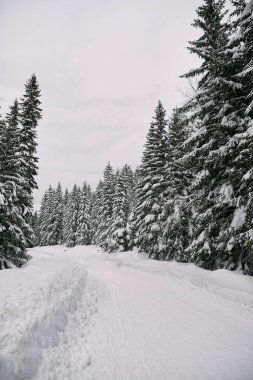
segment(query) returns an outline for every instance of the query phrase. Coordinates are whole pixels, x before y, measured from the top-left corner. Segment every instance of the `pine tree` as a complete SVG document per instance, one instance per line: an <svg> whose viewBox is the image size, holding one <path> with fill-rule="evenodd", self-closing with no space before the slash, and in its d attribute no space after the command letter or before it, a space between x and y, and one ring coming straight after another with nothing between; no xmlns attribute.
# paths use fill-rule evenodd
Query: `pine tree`
<svg viewBox="0 0 253 380"><path fill-rule="evenodd" d="M156 109L155 114L148 133L141 165L139 169L139 180L137 186L136 224L137 232L137 246L141 251L145 251L152 257L159 258L162 230L160 219L162 212L164 201L164 193L166 185L164 176L165 172L165 166L167 158L167 127L166 112L160 100Z"/></svg>
<svg viewBox="0 0 253 380"><path fill-rule="evenodd" d="M244 211L248 204L248 216L252 215L251 206L251 187L250 182L246 191L243 177L251 167L247 162L252 162L252 141L247 112L246 102L247 84L240 83L240 69L242 58L233 45L235 40L227 41L228 25L223 23L224 11L224 1L206 1L204 5L197 10L199 18L195 21L195 25L203 30L203 35L199 40L192 43L190 48L192 52L198 54L203 60L201 68L187 74L188 77L202 72L202 77L199 81L197 96L187 104L188 108L194 107L193 120L201 126L191 137L192 144L190 157L193 170L194 179L191 186L193 197L192 201L193 217L192 223L194 226L193 239L188 249L191 260L208 269L214 269L222 267L234 269L238 266L243 252L239 248L242 242L243 223L238 221L245 218ZM244 233L246 240L243 250L247 252L250 248L249 240L249 224ZM230 55L232 51L235 55L232 60Z"/></svg>
<svg viewBox="0 0 253 380"><path fill-rule="evenodd" d="M215 157L226 164L226 171L220 175L223 182L220 192L220 204L226 204L226 213L223 218L217 241L218 249L216 255L216 265L232 269L236 269L252 251L253 245L252 227L253 209L252 205L253 199L253 174L252 170L253 154L253 135L252 128L253 106L253 27L252 19L253 15L253 2L249 1L245 7L243 1L234 1L237 17L232 25L232 35L225 51L226 61L224 68L226 76L223 89L223 104L219 113L221 120L222 130L226 132L227 137L220 148L220 152L215 152Z"/></svg>
<svg viewBox="0 0 253 380"><path fill-rule="evenodd" d="M133 190L133 173L131 169L128 165L124 165L124 167L118 173L115 177L115 192L113 204L112 216L111 221L111 225L108 231L108 245L107 250L110 252L123 251L127 251L129 248L129 237L127 229L128 220L130 215L131 198Z"/></svg>
<svg viewBox="0 0 253 380"><path fill-rule="evenodd" d="M67 188L66 188L64 193L63 202L64 207L67 205L69 197L69 192Z"/></svg>
<svg viewBox="0 0 253 380"><path fill-rule="evenodd" d="M44 246L47 245L54 245L54 242L52 238L52 233L54 225L55 218L54 217L54 203L55 191L51 185L50 185L43 198L40 213L39 219L40 225L40 245Z"/></svg>
<svg viewBox="0 0 253 380"><path fill-rule="evenodd" d="M97 242L104 250L108 250L109 240L109 229L111 225L113 208L113 204L115 185L115 179L112 166L109 162L105 168L103 178L101 190L100 214L97 229L96 238Z"/></svg>
<svg viewBox="0 0 253 380"><path fill-rule="evenodd" d="M174 259L178 261L187 261L185 250L189 244L189 224L188 189L191 178L191 174L182 158L187 151L184 144L188 136L188 126L185 118L176 108L173 112L169 122L168 143L168 149L169 159L166 163L165 177L167 186L166 185L165 198L166 200L162 217L164 221L163 228L164 248L159 257L161 259L169 260Z"/></svg>
<svg viewBox="0 0 253 380"><path fill-rule="evenodd" d="M68 202L65 208L64 214L63 227L63 235L64 243L69 247L74 247L77 243L77 236L78 222L79 214L80 210L81 196L80 197L81 192L80 188L76 185L75 184L69 196Z"/></svg>
<svg viewBox="0 0 253 380"><path fill-rule="evenodd" d="M20 202L23 208L23 214L27 223L29 224L33 211L33 199L32 192L37 186L36 180L35 178L38 172L38 159L36 155L37 145L36 139L37 135L36 128L37 128L39 119L41 119L40 96L40 92L36 77L34 73L25 85L25 94L21 100L20 109L21 107L20 118L21 126L20 137L21 159L21 172L24 179L24 183L22 187L22 192L20 195ZM26 236L29 246L32 246L32 237Z"/></svg>
<svg viewBox="0 0 253 380"><path fill-rule="evenodd" d="M63 199L61 185L59 182L56 190L49 191L50 203L48 207L49 214L47 221L48 225L47 226L47 245L54 245L61 244L63 237Z"/></svg>
<svg viewBox="0 0 253 380"><path fill-rule="evenodd" d="M94 193L92 197L91 219L91 240L93 244L99 244L99 238L100 232L99 228L102 223L101 215L102 209L102 194L103 184L102 180L100 180Z"/></svg>
<svg viewBox="0 0 253 380"><path fill-rule="evenodd" d="M46 228L46 224L48 216L47 212L48 202L48 190L46 190L43 196L38 214L38 218L37 227L35 231L35 245L37 246L41 246L46 245L46 236L45 232Z"/></svg>
<svg viewBox="0 0 253 380"><path fill-rule="evenodd" d="M78 218L77 237L77 244L82 245L89 245L91 242L91 231L90 220L91 214L90 216L91 210L91 198L92 194L90 186L85 182L84 183L81 192L81 201L79 214Z"/></svg>
<svg viewBox="0 0 253 380"><path fill-rule="evenodd" d="M29 257L26 252L26 248L28 244L27 240L27 236L32 236L32 231L24 219L22 204L19 199L24 181L21 174L20 167L19 129L18 131L19 119L19 112L18 103L16 100L10 108L10 112L7 114L6 121L0 120L0 173L1 193L0 234L0 265L1 269L12 265L21 266Z"/></svg>
<svg viewBox="0 0 253 380"><path fill-rule="evenodd" d="M128 249L132 251L136 244L137 230L137 214L136 210L137 204L137 191L138 187L137 187L139 180L139 169L137 166L137 168L133 174L132 192L131 190L130 193L130 197L129 201L130 205L129 210L129 215L127 223L127 229Z"/></svg>

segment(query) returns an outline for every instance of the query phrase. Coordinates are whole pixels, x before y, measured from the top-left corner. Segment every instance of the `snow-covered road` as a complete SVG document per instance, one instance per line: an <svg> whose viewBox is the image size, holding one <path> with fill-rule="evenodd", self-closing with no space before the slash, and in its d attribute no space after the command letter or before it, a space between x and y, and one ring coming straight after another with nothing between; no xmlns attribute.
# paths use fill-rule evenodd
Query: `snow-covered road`
<svg viewBox="0 0 253 380"><path fill-rule="evenodd" d="M153 261L138 253L125 253L110 255L99 252L95 246L70 248L59 247L38 247L30 250L34 258L22 269L0 271L0 380L68 380L253 380L253 278L223 270L208 272L193 265Z"/></svg>

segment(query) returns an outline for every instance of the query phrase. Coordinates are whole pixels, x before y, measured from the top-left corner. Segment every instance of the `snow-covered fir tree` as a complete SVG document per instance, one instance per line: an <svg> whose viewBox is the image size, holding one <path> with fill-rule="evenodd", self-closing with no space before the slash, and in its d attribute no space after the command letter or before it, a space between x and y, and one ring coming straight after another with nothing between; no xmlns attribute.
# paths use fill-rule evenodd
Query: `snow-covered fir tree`
<svg viewBox="0 0 253 380"><path fill-rule="evenodd" d="M69 247L74 247L77 243L77 236L78 222L81 204L81 192L80 188L76 185L75 184L72 190L69 194L68 201L64 211L63 228L63 240L65 244Z"/></svg>
<svg viewBox="0 0 253 380"><path fill-rule="evenodd" d="M10 108L10 112L6 115L6 121L0 120L0 163L1 203L0 224L0 269L9 267L13 264L20 267L28 258L26 251L28 244L27 237L32 237L32 231L24 217L24 209L21 195L23 194L24 180L21 169L20 144L19 115L19 107L16 99L14 103Z"/></svg>
<svg viewBox="0 0 253 380"><path fill-rule="evenodd" d="M36 240L39 241L39 245L43 246L48 245L54 245L54 242L52 237L52 233L54 226L55 217L54 216L56 204L54 203L55 191L51 185L50 185L47 191L46 191L42 200L41 208L39 214L39 221L38 221L40 226L39 231L39 235Z"/></svg>
<svg viewBox="0 0 253 380"><path fill-rule="evenodd" d="M219 113L221 120L221 128L225 136L219 151L214 152L214 157L227 165L225 170L219 174L223 183L220 192L220 205L226 210L217 240L218 247L216 256L216 264L231 269L236 269L253 250L253 175L252 167L253 157L253 127L252 123L253 111L253 8L253 2L249 1L246 5L241 1L235 3L237 17L233 25L232 34L225 52L226 61L224 66L225 78L224 84L222 89L223 103Z"/></svg>
<svg viewBox="0 0 253 380"><path fill-rule="evenodd" d="M166 182L166 188L164 192L165 203L162 218L164 222L162 227L163 233L163 250L158 258L168 260L174 259L178 261L188 261L184 251L188 247L190 238L189 229L189 221L190 217L188 188L191 180L191 173L182 158L187 151L185 144L189 131L186 118L175 108L169 121L168 141L167 145L169 159L166 162L165 176Z"/></svg>
<svg viewBox="0 0 253 380"><path fill-rule="evenodd" d="M115 188L115 178L114 174L113 169L110 163L108 163L105 168L103 175L103 180L101 186L101 200L99 203L99 218L97 222L97 229L95 237L96 244L101 245L107 251L110 241L108 233L111 226L113 209L113 204Z"/></svg>
<svg viewBox="0 0 253 380"><path fill-rule="evenodd" d="M91 220L90 222L91 216L91 198L92 194L90 186L85 182L84 183L81 190L80 203L80 208L78 217L77 238L77 244L80 245L89 245L91 242L91 224L90 226Z"/></svg>
<svg viewBox="0 0 253 380"><path fill-rule="evenodd" d="M237 244L234 245L234 253L231 244L234 239L235 228L239 225L235 222L237 213L241 214L242 198L242 189L240 181L240 175L245 173L243 167L247 165L247 159L251 160L250 145L250 134L246 133L245 116L239 121L235 103L239 91L244 91L243 86L239 81L235 71L238 64L235 60L232 67L227 55L228 41L228 27L224 22L224 1L205 0L203 5L197 9L198 18L194 25L202 30L203 34L200 39L191 43L190 50L201 58L203 62L200 68L189 72L186 76L191 76L202 73L202 77L199 81L197 95L184 107L193 109L193 119L198 126L191 139L192 143L191 152L187 157L191 159L194 178L191 186L193 217L192 223L194 227L193 239L188 249L190 260L208 269L223 267L234 269L238 266L241 254ZM245 148L242 155L243 143ZM248 136L246 140L244 133ZM241 109L240 101L238 105ZM239 141L241 136L243 141Z"/></svg>
<svg viewBox="0 0 253 380"><path fill-rule="evenodd" d="M38 171L38 159L36 155L37 149L37 133L36 128L37 128L39 119L41 119L41 112L40 103L41 105L40 97L41 95L39 87L36 76L33 74L30 79L26 82L25 87L25 93L21 101L21 123L22 127L21 129L20 140L22 155L22 161L24 174L26 181L25 187L29 194L31 194L33 189L37 188L37 183L35 177Z"/></svg>
<svg viewBox="0 0 253 380"><path fill-rule="evenodd" d="M95 191L92 196L91 220L91 239L93 244L99 244L99 227L102 222L101 221L102 200L102 192L103 184L102 180L100 180L97 186Z"/></svg>
<svg viewBox="0 0 253 380"><path fill-rule="evenodd" d="M47 245L54 245L61 244L63 238L62 233L63 235L63 198L61 185L59 182L57 188L48 194L50 199L49 204L48 210L49 212L47 222L48 223L47 230Z"/></svg>
<svg viewBox="0 0 253 380"><path fill-rule="evenodd" d="M37 150L37 131L38 121L42 118L40 104L41 104L40 97L41 95L38 83L35 75L33 74L28 80L25 85L25 93L20 103L20 122L21 126L20 131L20 140L19 140L21 152L21 170L24 181L22 188L22 192L20 195L20 203L22 204L24 217L27 223L30 224L30 220L33 212L33 190L37 187L36 176L38 172L38 158L36 154ZM28 233L25 237L31 247L33 243L33 234Z"/></svg>
<svg viewBox="0 0 253 380"><path fill-rule="evenodd" d="M136 220L137 236L136 242L139 249L148 253L150 257L159 258L162 232L161 220L160 220L163 208L164 200L164 193L166 188L165 173L166 162L169 158L167 154L167 125L166 112L161 102L159 101L155 111L155 115L151 123L146 142L141 164L139 170L139 180L137 186Z"/></svg>
<svg viewBox="0 0 253 380"><path fill-rule="evenodd" d="M137 169L133 172L132 183L132 188L130 192L129 209L129 214L127 224L127 234L129 250L134 250L132 249L136 246L137 226L137 214L136 210L137 200L137 186L139 179L139 169L137 166Z"/></svg>
<svg viewBox="0 0 253 380"><path fill-rule="evenodd" d="M111 224L108 231L108 245L107 250L110 252L122 251L126 251L130 249L129 240L128 221L131 211L131 205L133 193L133 173L131 169L128 165L124 165L124 167L118 173L115 179L115 191L113 203L113 208L112 213Z"/></svg>

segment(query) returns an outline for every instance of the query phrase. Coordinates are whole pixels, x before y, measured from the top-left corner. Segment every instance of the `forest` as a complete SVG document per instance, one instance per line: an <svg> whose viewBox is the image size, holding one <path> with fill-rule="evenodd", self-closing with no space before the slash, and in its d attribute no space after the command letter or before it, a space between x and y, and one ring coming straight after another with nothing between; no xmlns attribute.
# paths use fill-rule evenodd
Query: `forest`
<svg viewBox="0 0 253 380"><path fill-rule="evenodd" d="M0 129L0 269L22 266L29 258L27 251L28 247L64 244L69 246L96 244L109 253L136 249L140 252L146 252L151 259L194 263L203 268L211 270L222 268L233 270L240 269L253 276L253 24L253 1L231 0L229 10L224 0L204 0L202 5L197 8L193 26L199 30L200 36L197 40L189 42L188 51L200 58L200 66L181 76L189 80L189 94L183 105L177 105L169 115L159 99L149 126L140 165L133 169L127 163L121 168L113 168L109 161L106 165L102 177L94 192L85 180L71 189L62 189L60 182L56 188L50 186L44 195L39 212L33 211L33 190L37 188L36 178L38 167L36 131L41 114L39 86L35 74L26 82L24 96L20 101L15 100L6 116L1 118Z"/></svg>

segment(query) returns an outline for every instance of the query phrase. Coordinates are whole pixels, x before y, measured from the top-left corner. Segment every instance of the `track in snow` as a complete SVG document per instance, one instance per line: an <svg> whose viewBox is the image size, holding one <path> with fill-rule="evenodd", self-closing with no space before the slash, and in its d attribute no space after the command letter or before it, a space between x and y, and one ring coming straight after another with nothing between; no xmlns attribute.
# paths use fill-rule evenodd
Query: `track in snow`
<svg viewBox="0 0 253 380"><path fill-rule="evenodd" d="M252 380L253 368L253 282L251 278L226 271L207 272L190 264L166 263L149 260L143 255L124 253L116 255L101 254L95 246L70 249L63 247L40 247L30 250L34 258L21 270L0 271L0 380L90 380Z"/></svg>

